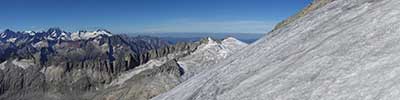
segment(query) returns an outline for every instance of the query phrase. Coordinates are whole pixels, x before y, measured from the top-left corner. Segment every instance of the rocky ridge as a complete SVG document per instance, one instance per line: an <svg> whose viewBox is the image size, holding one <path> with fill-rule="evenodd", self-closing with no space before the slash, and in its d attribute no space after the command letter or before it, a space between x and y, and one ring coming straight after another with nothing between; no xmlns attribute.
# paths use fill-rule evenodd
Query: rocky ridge
<svg viewBox="0 0 400 100"><path fill-rule="evenodd" d="M273 30L274 31L275 31L286 26L291 23L298 19L303 17L313 11L322 7L331 2L336 1L334 0L313 0L313 2L305 8L301 10L301 11L285 20L277 24Z"/></svg>

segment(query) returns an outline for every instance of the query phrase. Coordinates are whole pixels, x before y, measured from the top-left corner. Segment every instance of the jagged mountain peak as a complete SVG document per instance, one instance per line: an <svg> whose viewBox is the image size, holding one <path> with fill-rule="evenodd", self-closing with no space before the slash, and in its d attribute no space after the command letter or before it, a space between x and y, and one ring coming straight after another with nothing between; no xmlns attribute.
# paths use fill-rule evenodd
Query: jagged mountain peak
<svg viewBox="0 0 400 100"><path fill-rule="evenodd" d="M105 29L97 29L96 32L103 32L107 33L112 34L109 30Z"/></svg>
<svg viewBox="0 0 400 100"><path fill-rule="evenodd" d="M11 29L7 29L5 30L1 33L0 34L0 42L6 42L4 41L11 42L12 42L16 40L16 38L20 36L21 35L17 32L11 30Z"/></svg>
<svg viewBox="0 0 400 100"><path fill-rule="evenodd" d="M56 27L52 27L54 28L49 28L47 31L47 33L59 33L66 32L60 28Z"/></svg>
<svg viewBox="0 0 400 100"><path fill-rule="evenodd" d="M2 42L10 42L7 40L12 39L12 41L19 41L19 39L26 40L36 40L34 41L47 40L55 41L64 40L74 40L72 41L79 40L86 40L94 38L99 38L108 37L112 36L112 33L109 31L105 29L100 29L93 31L79 30L81 31L71 33L61 29L62 28L55 27L54 28L50 28L44 31L39 32L31 31L13 31L9 29L7 29L0 33L0 37Z"/></svg>
<svg viewBox="0 0 400 100"><path fill-rule="evenodd" d="M105 29L98 29L97 31L96 29L96 34L101 35L112 36L112 33L109 31Z"/></svg>
<svg viewBox="0 0 400 100"><path fill-rule="evenodd" d="M6 38L8 36L6 35L15 34L15 32L9 29L4 30L1 34L0 32L0 38Z"/></svg>
<svg viewBox="0 0 400 100"><path fill-rule="evenodd" d="M46 38L49 40L70 40L70 33L63 30L59 28L49 28L45 34L48 36Z"/></svg>
<svg viewBox="0 0 400 100"><path fill-rule="evenodd" d="M211 37L207 37L200 39L200 41L199 42L203 44L212 43L217 42L217 40L216 40Z"/></svg>
<svg viewBox="0 0 400 100"><path fill-rule="evenodd" d="M10 29L6 29L2 32L4 33L15 32Z"/></svg>

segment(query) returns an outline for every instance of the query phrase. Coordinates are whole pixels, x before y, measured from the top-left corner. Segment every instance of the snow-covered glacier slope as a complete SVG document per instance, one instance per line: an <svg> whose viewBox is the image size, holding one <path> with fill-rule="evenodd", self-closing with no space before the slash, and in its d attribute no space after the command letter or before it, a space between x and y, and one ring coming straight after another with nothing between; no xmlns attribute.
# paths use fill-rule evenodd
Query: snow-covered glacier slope
<svg viewBox="0 0 400 100"><path fill-rule="evenodd" d="M178 59L178 64L185 70L185 74L181 77L185 80L193 76L198 73L203 72L201 71L212 69L213 65L225 59L239 50L248 45L248 44L245 43L232 37L227 37L221 41L217 41L210 38L207 38L207 43L204 43L199 46L198 49L189 55L182 58Z"/></svg>
<svg viewBox="0 0 400 100"><path fill-rule="evenodd" d="M290 100L294 99L307 100L375 100L379 99L388 100L397 100L400 96L400 0L336 0L296 20L284 27L270 33L262 39L238 52L216 65L213 69L201 73L191 78L170 91L154 98L156 100L183 100L188 99L207 100L211 99L226 100Z"/></svg>

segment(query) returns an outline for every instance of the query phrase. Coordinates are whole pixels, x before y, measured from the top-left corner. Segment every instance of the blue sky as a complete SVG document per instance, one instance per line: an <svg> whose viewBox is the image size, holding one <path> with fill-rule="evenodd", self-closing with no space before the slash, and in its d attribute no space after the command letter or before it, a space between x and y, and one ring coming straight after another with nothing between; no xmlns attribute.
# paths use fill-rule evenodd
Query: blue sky
<svg viewBox="0 0 400 100"><path fill-rule="evenodd" d="M59 27L68 31L87 30L93 30L99 28L103 28L115 32L122 33L145 32L229 32L252 33L266 33L278 22L294 14L301 9L309 4L312 0L0 0L0 12L3 12L0 16L0 29L4 29L9 28L15 30L44 30L50 27Z"/></svg>

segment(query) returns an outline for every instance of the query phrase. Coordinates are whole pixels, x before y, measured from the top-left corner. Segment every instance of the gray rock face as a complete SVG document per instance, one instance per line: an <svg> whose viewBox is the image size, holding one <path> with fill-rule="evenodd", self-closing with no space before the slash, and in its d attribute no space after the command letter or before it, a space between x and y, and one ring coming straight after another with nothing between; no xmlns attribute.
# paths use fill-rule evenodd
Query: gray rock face
<svg viewBox="0 0 400 100"><path fill-rule="evenodd" d="M145 53L141 56L141 59L146 60L162 57L167 56L169 54L185 51L189 52L188 53L188 54L185 54L187 55L194 51L198 48L197 47L202 43L198 42L193 42L195 43L178 43L174 45L165 47L165 48L158 49L154 50L150 50L149 52ZM185 55L181 55L184 56L185 56Z"/></svg>
<svg viewBox="0 0 400 100"><path fill-rule="evenodd" d="M5 98L10 99L16 99L20 97L24 97L25 95L26 94L30 94L32 96L38 96L42 95L40 93L45 91L47 87L46 85L45 76L41 73L39 72L40 68L31 66L27 69L26 70L13 64L9 63L5 63L3 68L0 72L0 80L1 78L0 84L1 88L0 93L2 94L0 98L5 99Z"/></svg>
<svg viewBox="0 0 400 100"><path fill-rule="evenodd" d="M167 62L160 66L156 66L156 68L150 70L146 70L135 75L128 80L125 81L124 84L112 87L109 88L104 90L97 94L96 95L93 99L98 100L105 100L103 99L112 100L147 100L152 98L171 89L180 83L181 83L180 76L184 74L183 69L177 64L175 60L172 60Z"/></svg>

